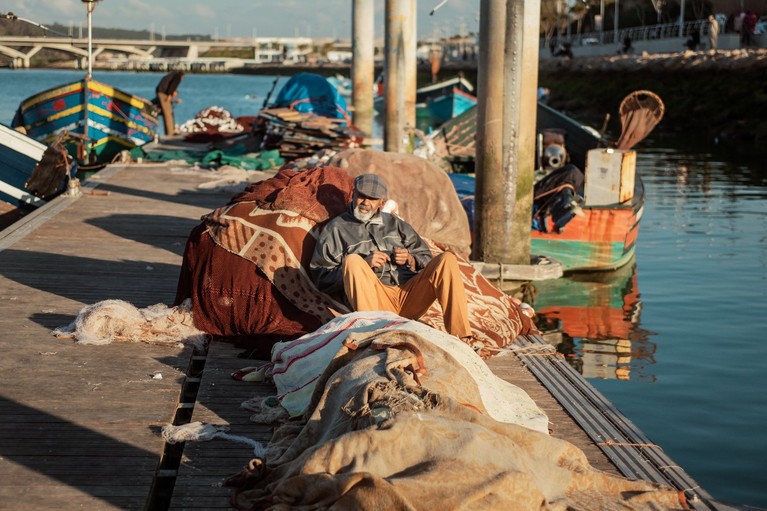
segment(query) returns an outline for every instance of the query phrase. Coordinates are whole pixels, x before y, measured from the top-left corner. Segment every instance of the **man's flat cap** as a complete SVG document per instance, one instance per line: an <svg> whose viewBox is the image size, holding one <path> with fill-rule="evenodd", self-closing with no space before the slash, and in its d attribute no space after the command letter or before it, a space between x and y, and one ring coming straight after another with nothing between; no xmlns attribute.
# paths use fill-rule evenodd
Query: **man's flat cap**
<svg viewBox="0 0 767 511"><path fill-rule="evenodd" d="M373 199L382 199L387 198L388 192L387 186L381 177L375 174L369 173L357 176L354 181L354 189L360 194Z"/></svg>

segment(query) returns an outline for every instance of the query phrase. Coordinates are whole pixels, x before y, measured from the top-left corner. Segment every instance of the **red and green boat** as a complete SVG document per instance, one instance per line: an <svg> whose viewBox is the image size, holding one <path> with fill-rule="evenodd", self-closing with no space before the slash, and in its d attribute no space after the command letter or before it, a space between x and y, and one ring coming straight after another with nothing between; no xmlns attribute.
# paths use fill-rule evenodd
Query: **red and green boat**
<svg viewBox="0 0 767 511"><path fill-rule="evenodd" d="M531 228L531 254L553 259L561 264L564 272L612 270L624 265L634 256L645 197L644 187L640 176L632 168L634 177L633 196L628 200L611 204L589 205L587 201L581 207L582 215L575 216L561 229L543 231ZM471 220L473 207L474 182L473 169L475 150L474 142L476 133L476 108L472 108L459 116L447 122L430 136L436 153L451 163L455 172L450 176ZM556 130L564 135L567 141L567 151L570 161L580 169L585 169L586 152L597 147L599 140L598 133L544 104L539 102L537 112L537 132Z"/></svg>

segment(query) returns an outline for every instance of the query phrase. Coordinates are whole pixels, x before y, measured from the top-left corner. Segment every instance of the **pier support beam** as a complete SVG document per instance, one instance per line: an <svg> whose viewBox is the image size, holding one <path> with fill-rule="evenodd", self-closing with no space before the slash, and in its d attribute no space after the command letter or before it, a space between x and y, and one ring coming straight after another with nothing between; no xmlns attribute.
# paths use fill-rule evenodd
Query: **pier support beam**
<svg viewBox="0 0 767 511"><path fill-rule="evenodd" d="M472 259L493 263L508 263L508 251L499 245L506 238L504 234L510 231L511 211L504 207L507 177L504 173L502 158L503 140L504 53L506 18L506 0L480 0L479 42L479 57L477 83L476 172L475 195L475 216L474 237L472 245Z"/></svg>
<svg viewBox="0 0 767 511"><path fill-rule="evenodd" d="M538 32L541 0L482 0L480 10L480 55L478 75L477 144L477 174L475 200L474 258L489 263L529 265L531 261L530 248L530 222L532 205L537 99Z"/></svg>
<svg viewBox="0 0 767 511"><path fill-rule="evenodd" d="M375 77L374 60L374 39L375 35L374 16L375 12L373 0L353 0L353 6L352 49L353 53L352 70L352 101L354 106L353 117L354 124L368 135L372 135L374 111L374 104L373 89Z"/></svg>
<svg viewBox="0 0 767 511"><path fill-rule="evenodd" d="M416 100L417 78L417 0L406 0L409 11L408 21L404 28L405 32L404 36L405 46L405 80L404 84L405 88L405 126L412 128L416 128ZM411 147L409 152L413 152Z"/></svg>
<svg viewBox="0 0 767 511"><path fill-rule="evenodd" d="M385 113L384 126L384 150L392 152L403 152L404 123L405 115L405 33L410 2L405 0L386 0L385 7L385 59L384 82L384 109Z"/></svg>
<svg viewBox="0 0 767 511"><path fill-rule="evenodd" d="M498 244L507 247L509 262L513 264L530 264L530 236L534 181L538 72L538 31L540 12L540 0L508 0L505 49L505 84L503 157L504 173L507 177L507 192L504 197L510 211L510 232L504 232L506 240L497 240Z"/></svg>

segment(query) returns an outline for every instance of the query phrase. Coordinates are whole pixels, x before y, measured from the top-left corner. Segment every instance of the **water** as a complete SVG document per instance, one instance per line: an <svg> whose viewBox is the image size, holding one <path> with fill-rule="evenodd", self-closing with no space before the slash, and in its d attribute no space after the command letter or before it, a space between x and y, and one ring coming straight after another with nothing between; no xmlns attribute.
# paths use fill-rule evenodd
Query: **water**
<svg viewBox="0 0 767 511"><path fill-rule="evenodd" d="M767 310L767 170L758 155L748 158L748 151L733 155L713 147L695 148L692 141L655 136L639 146L638 169L645 181L647 200L641 226L635 264L613 273L585 275L530 287L529 296L543 315L560 350L609 399L716 499L767 508L767 477L764 470L767 447L761 428L767 421L767 392L761 391L761 373L767 350L757 318ZM179 88L183 102L176 107L176 120L181 123L209 105L219 105L236 115L256 115L275 78L237 75L187 75ZM0 122L9 124L20 101L41 89L81 78L81 71L0 70ZM150 99L162 74L121 72L95 73L95 78Z"/></svg>

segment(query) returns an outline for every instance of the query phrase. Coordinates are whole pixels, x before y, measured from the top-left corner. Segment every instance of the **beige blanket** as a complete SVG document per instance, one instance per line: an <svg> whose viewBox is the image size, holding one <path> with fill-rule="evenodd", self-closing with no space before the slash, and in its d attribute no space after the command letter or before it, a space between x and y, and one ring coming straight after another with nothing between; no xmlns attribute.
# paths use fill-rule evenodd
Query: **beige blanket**
<svg viewBox="0 0 767 511"><path fill-rule="evenodd" d="M245 471L227 482L236 488L234 501L239 509L364 510L521 510L536 509L631 510L685 509L676 490L647 482L621 479L592 469L581 451L572 444L521 426L498 422L489 417L469 373L448 354L412 331L386 330L372 335L350 336L321 377L304 420L289 422L275 431L265 459L253 459Z"/></svg>

